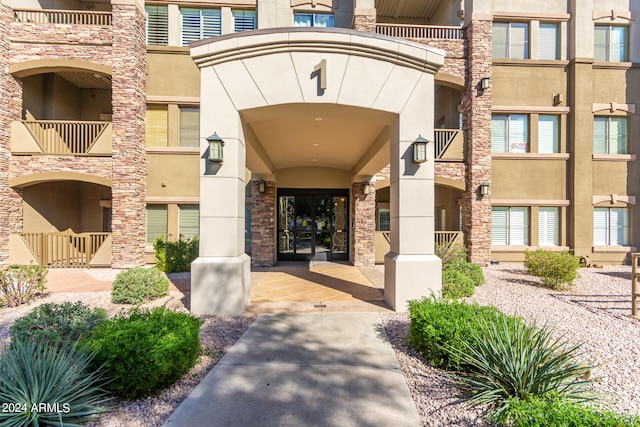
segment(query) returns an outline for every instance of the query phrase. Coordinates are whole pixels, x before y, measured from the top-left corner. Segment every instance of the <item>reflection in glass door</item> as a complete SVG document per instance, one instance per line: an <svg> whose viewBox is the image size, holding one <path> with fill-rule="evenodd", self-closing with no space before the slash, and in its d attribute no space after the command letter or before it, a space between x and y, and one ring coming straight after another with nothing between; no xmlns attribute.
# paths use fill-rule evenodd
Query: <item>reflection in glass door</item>
<svg viewBox="0 0 640 427"><path fill-rule="evenodd" d="M278 260L348 260L348 190L292 190L280 189L278 199Z"/></svg>

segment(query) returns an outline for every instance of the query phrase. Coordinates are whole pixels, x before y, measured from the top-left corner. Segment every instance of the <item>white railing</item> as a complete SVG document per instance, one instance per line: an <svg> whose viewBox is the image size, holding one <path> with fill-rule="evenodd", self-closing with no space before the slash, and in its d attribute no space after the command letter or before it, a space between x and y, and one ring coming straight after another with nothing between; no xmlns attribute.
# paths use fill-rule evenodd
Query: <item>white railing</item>
<svg viewBox="0 0 640 427"><path fill-rule="evenodd" d="M449 39L456 40L464 38L464 32L461 27L449 26L414 25L400 24L386 24L378 23L376 26L376 33L398 38L429 39Z"/></svg>
<svg viewBox="0 0 640 427"><path fill-rule="evenodd" d="M89 150L102 134L110 123L97 121L93 122L87 121L82 122L68 121L38 120L39 121L22 120L24 124L30 132L42 150L44 154L68 154L77 155L88 154Z"/></svg>
<svg viewBox="0 0 640 427"><path fill-rule="evenodd" d="M112 12L87 11L57 10L29 9L14 9L14 21L22 23L49 24L87 25L102 26L111 26L112 20Z"/></svg>

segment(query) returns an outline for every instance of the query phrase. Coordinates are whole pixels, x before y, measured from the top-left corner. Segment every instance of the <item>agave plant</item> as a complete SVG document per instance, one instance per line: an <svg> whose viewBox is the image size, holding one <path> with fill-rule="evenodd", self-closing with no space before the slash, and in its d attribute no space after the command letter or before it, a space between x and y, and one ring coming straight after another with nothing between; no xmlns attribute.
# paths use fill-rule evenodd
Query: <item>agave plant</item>
<svg viewBox="0 0 640 427"><path fill-rule="evenodd" d="M15 339L0 358L0 425L10 427L49 425L54 426L78 426L106 410L111 398L102 390L103 378L99 372L91 372L86 369L93 358L93 354L87 350L78 347L77 343L65 342L58 346L50 345L45 341Z"/></svg>
<svg viewBox="0 0 640 427"><path fill-rule="evenodd" d="M446 350L459 357L464 364L468 365L470 371L458 374L460 388L470 395L469 404L488 404L493 410L494 415L498 415L507 407L508 398L527 399L531 397L542 397L551 393L565 399L578 402L591 400L595 397L590 391L589 386L593 381L590 377L590 372L593 366L579 361L581 344L570 344L564 337L554 338L552 329L545 324L540 329L536 325L497 316L488 320L478 319L479 329L473 333L476 346L466 343L463 350L452 348Z"/></svg>

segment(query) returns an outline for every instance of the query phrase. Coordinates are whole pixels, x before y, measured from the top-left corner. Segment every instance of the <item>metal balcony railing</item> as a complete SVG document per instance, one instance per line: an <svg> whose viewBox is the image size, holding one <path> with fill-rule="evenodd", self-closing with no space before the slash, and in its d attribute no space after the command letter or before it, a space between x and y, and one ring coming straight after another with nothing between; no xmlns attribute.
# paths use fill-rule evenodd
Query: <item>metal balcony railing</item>
<svg viewBox="0 0 640 427"><path fill-rule="evenodd" d="M464 134L462 130L456 129L435 129L434 133L435 139L435 156L436 160L453 161L464 161Z"/></svg>
<svg viewBox="0 0 640 427"><path fill-rule="evenodd" d="M40 266L50 268L85 268L89 267L91 261L111 233L100 232L92 233L75 233L70 230L62 232L40 233L19 233L19 234L38 262Z"/></svg>
<svg viewBox="0 0 640 427"><path fill-rule="evenodd" d="M464 32L461 27L451 26L412 25L402 24L388 24L378 23L376 26L376 33L398 38L427 39L447 39L456 40L464 38Z"/></svg>
<svg viewBox="0 0 640 427"><path fill-rule="evenodd" d="M87 25L100 26L111 26L112 22L112 12L91 11L63 10L25 9L14 9L14 21L22 23L47 24Z"/></svg>
<svg viewBox="0 0 640 427"><path fill-rule="evenodd" d="M42 150L43 154L66 155L81 155L88 154L90 150L111 122L95 121L85 121L81 122L69 121L37 120L39 121L24 120L22 121Z"/></svg>

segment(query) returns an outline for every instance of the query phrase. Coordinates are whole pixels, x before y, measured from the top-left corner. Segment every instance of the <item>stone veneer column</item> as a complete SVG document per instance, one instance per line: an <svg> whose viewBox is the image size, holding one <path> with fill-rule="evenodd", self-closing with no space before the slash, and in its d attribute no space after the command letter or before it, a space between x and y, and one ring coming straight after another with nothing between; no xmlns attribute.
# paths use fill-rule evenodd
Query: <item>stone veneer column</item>
<svg viewBox="0 0 640 427"><path fill-rule="evenodd" d="M0 98L3 104L0 108L0 267L8 265L9 257L9 241L11 232L22 232L22 203L21 192L9 188L9 173L11 153L10 148L10 130L11 122L20 119L22 104L22 86L8 71L10 60L10 25L13 20L13 12L9 6L0 2L0 56Z"/></svg>
<svg viewBox="0 0 640 427"><path fill-rule="evenodd" d="M264 181L265 189L264 193L259 192L259 181L251 181L251 187L252 205L251 228L252 237L251 248L251 265L261 267L269 267L274 265L276 260L276 183L271 181Z"/></svg>
<svg viewBox="0 0 640 427"><path fill-rule="evenodd" d="M113 208L112 231L112 268L131 268L143 265L145 252L146 186L145 117L146 101L146 17L144 11L144 4L139 0L112 0L113 29L112 95L113 117L113 157L112 204Z"/></svg>
<svg viewBox="0 0 640 427"><path fill-rule="evenodd" d="M371 32L376 33L376 19L377 19L375 6L375 2L372 0L354 0L354 8L353 29L359 31Z"/></svg>
<svg viewBox="0 0 640 427"><path fill-rule="evenodd" d="M478 187L485 182L491 183L491 114L492 100L490 88L483 91L479 89L480 78L492 75L492 21L473 20L466 29L467 51L466 88L462 95L463 107L463 122L467 140L467 163L466 190L463 195L462 220L470 261L483 265L487 264L491 258L491 196L479 196Z"/></svg>
<svg viewBox="0 0 640 427"><path fill-rule="evenodd" d="M354 225L351 234L352 259L354 266L361 267L371 267L375 266L375 182L369 184L370 190L370 194L364 194L364 182L356 182L352 184L351 194L352 220Z"/></svg>

